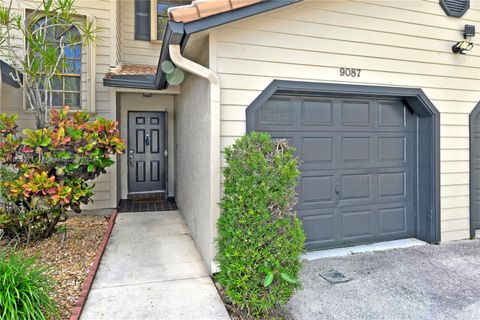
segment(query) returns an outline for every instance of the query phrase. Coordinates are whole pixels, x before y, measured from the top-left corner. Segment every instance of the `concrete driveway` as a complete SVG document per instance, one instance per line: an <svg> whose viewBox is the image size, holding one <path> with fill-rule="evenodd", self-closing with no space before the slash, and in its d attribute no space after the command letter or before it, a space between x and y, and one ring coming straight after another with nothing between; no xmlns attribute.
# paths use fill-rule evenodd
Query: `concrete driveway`
<svg viewBox="0 0 480 320"><path fill-rule="evenodd" d="M296 294L287 306L296 319L340 319L344 320L355 319L386 319L390 320L401 319L480 319L480 240L447 243L438 246L428 245L409 248L358 254L342 257L321 259L306 263L301 275L304 289ZM329 270L336 270L352 280L344 283L331 284L319 275Z"/></svg>

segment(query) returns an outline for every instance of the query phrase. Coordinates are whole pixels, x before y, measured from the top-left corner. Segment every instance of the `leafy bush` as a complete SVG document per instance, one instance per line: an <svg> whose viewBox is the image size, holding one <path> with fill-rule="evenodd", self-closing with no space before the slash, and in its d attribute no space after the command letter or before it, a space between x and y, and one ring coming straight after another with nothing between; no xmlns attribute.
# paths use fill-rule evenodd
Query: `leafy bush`
<svg viewBox="0 0 480 320"><path fill-rule="evenodd" d="M222 213L218 221L217 254L216 259L221 269L216 278L224 288L227 296L238 306L257 316L266 313L278 303L283 304L287 302L296 288L300 286L297 277L302 265L300 260L305 238L301 224L292 209L296 200L295 188L299 173L296 160L293 156L293 148L289 147L286 140L272 140L268 134L255 132L237 140L234 145L225 149L226 167L224 171L224 195L221 203Z"/></svg>
<svg viewBox="0 0 480 320"><path fill-rule="evenodd" d="M50 278L46 274L46 270L35 265L35 259L23 257L13 251L9 252L3 251L0 254L0 319L9 320L16 320L20 319L29 320L39 320L56 318L58 314L56 305L49 295L52 291L52 283Z"/></svg>
<svg viewBox="0 0 480 320"><path fill-rule="evenodd" d="M92 199L94 184L87 182L106 172L106 168L115 163L109 156L123 152L125 147L117 128L117 123L100 118L96 118L90 123L90 115L85 112L69 113L67 107L62 110L51 112L51 121L46 128L34 130L30 129L23 130L23 136L19 135L16 123L17 116L0 114L0 160L6 168L0 169L0 196L6 204L0 212L0 229L4 229L9 236L26 236L27 240L49 236L54 232L57 222L66 220L66 213L69 208L80 213L80 205L89 203Z"/></svg>

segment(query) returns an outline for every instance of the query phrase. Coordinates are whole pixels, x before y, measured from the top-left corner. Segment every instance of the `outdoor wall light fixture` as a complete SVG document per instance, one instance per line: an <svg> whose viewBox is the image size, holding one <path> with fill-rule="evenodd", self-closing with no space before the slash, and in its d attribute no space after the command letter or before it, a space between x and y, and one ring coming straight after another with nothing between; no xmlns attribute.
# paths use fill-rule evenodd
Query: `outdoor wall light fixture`
<svg viewBox="0 0 480 320"><path fill-rule="evenodd" d="M474 46L472 42L471 43L471 38L475 36L475 26L473 25L465 25L464 32L464 40L458 42L454 45L452 47L452 51L455 53L466 54L466 52L471 50Z"/></svg>

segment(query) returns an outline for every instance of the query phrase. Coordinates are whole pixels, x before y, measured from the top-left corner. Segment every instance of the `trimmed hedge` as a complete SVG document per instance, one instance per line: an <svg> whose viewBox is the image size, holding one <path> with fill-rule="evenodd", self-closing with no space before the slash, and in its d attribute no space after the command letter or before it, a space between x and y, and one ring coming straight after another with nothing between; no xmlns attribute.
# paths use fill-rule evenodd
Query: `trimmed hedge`
<svg viewBox="0 0 480 320"><path fill-rule="evenodd" d="M237 140L234 145L224 150L227 165L224 171L224 195L221 203L222 213L217 224L218 230L217 245L218 251L216 259L221 269L216 278L225 289L225 293L234 304L254 315L259 316L265 314L277 304L285 304L300 285L297 277L302 265L300 259L303 250L305 237L301 223L292 209L296 201L295 188L299 174L296 160L293 155L294 149L288 145L286 140L272 140L268 134L254 132Z"/></svg>

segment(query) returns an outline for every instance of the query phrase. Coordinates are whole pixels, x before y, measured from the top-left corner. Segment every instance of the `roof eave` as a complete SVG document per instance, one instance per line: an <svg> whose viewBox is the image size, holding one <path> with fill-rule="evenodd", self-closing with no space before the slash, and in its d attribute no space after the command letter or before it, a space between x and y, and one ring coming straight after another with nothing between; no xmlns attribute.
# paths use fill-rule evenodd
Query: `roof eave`
<svg viewBox="0 0 480 320"><path fill-rule="evenodd" d="M261 2L260 2L233 10L206 17L202 19L186 23L184 23L185 33L187 34L191 34L206 30L246 18L289 5L302 1L303 0L266 0Z"/></svg>
<svg viewBox="0 0 480 320"><path fill-rule="evenodd" d="M157 89L154 84L154 81L142 81L125 78L117 77L119 78L104 78L103 81L103 85L109 87L129 88L136 89L142 89L155 90Z"/></svg>
<svg viewBox="0 0 480 320"><path fill-rule="evenodd" d="M154 82L148 82L140 83L129 80L112 79L104 78L104 86L132 88L164 90L168 88L168 84L165 73L162 70L162 64L166 61L172 62L170 58L169 50L169 46L173 44L181 46L181 52L183 52L188 42L189 37L193 34L246 18L272 10L276 9L299 2L304 0L267 0L234 10L221 13L198 20L186 23L170 21L167 24L163 39L159 60L157 67L157 71Z"/></svg>
<svg viewBox="0 0 480 320"><path fill-rule="evenodd" d="M20 88L20 85L11 77L11 73L15 73L15 69L11 66L2 60L0 60L1 77L2 83L6 84L15 88ZM20 81L22 81L22 76L20 73Z"/></svg>

